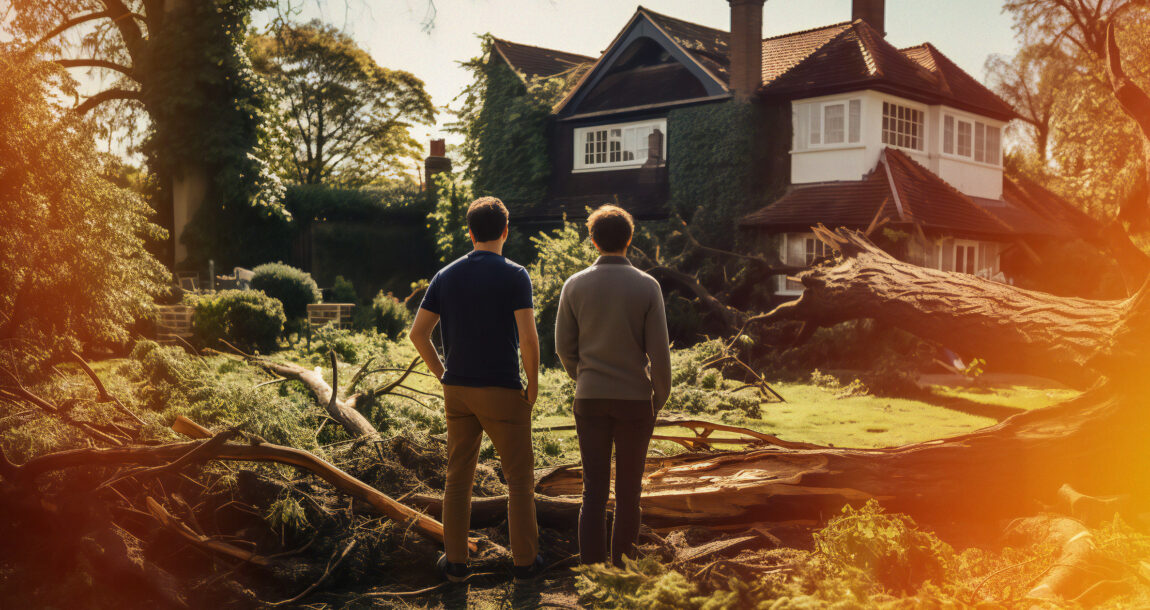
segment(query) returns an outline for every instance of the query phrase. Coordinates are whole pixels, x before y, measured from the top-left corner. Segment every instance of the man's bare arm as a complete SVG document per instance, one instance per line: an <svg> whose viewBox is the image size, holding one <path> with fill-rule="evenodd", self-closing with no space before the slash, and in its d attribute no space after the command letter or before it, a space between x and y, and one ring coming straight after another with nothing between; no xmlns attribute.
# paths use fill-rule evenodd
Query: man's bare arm
<svg viewBox="0 0 1150 610"><path fill-rule="evenodd" d="M534 404L536 400L538 391L538 374L540 359L540 346L534 319L534 311L530 307L513 311L518 330L520 348L524 369L527 376L527 398L529 403Z"/></svg>
<svg viewBox="0 0 1150 610"><path fill-rule="evenodd" d="M409 339L414 345L430 372L438 379L442 379L445 368L431 340L432 331L440 319L439 315L425 309L419 308L409 334Z"/></svg>

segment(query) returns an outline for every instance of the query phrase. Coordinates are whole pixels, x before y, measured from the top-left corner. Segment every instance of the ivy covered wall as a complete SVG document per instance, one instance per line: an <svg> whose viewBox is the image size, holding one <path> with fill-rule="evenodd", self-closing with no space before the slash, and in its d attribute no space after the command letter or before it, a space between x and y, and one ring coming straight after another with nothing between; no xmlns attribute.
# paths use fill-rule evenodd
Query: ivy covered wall
<svg viewBox="0 0 1150 610"><path fill-rule="evenodd" d="M463 64L473 75L473 82L462 94L462 107L457 113L459 120L452 128L466 137L461 151L464 162L464 177L470 181L475 196L493 195L508 203L536 203L545 197L550 173L548 118L552 107L559 102L577 75L574 71L554 77L531 79L526 83L493 49L493 39L487 34L483 39L483 54Z"/></svg>
<svg viewBox="0 0 1150 610"><path fill-rule="evenodd" d="M671 212L679 214L691 224L695 235L706 243L728 243L736 231L738 220L745 214L764 205L784 188L789 178L790 123L786 105L774 106L733 100L672 110L668 116L668 165Z"/></svg>

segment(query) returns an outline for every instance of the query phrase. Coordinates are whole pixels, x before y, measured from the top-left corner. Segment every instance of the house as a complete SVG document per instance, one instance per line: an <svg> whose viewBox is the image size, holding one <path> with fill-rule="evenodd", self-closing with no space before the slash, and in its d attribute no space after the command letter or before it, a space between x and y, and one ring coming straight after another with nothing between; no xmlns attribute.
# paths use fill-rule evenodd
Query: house
<svg viewBox="0 0 1150 610"><path fill-rule="evenodd" d="M1033 256L1030 242L1072 239L1096 224L1064 201L1003 177L1003 130L1016 115L1011 107L928 43L899 50L884 38L884 0L854 0L852 20L765 39L761 36L764 0L730 0L731 32L686 22L639 7L599 58L579 65L583 75L552 110L548 131L551 170L546 197L520 205L515 216L534 221L581 216L586 206L615 201L641 219L666 217L677 183L677 153L711 146L712 142L691 140L681 118L691 109L718 115L723 104L750 103L768 123L765 131L756 132L754 146L766 155L748 156L742 173L767 177L759 189L766 201L748 195L736 225L765 237L786 265L808 265L826 253L809 228L819 223L881 232L899 257L926 266L1007 281L1002 262L1008 256ZM500 59L519 74L542 73L587 60L569 54L499 41ZM781 276L774 278L776 295L799 295L802 287ZM749 129L734 123L725 129L733 135Z"/></svg>

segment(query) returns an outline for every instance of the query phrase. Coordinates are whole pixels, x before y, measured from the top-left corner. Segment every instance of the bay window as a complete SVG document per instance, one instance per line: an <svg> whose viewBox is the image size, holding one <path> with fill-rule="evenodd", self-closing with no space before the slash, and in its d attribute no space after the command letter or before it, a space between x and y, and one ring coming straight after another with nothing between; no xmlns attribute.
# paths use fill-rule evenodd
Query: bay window
<svg viewBox="0 0 1150 610"><path fill-rule="evenodd" d="M925 126L924 121L925 115L923 111L919 109L883 101L882 142L887 145L921 151L924 147Z"/></svg>
<svg viewBox="0 0 1150 610"><path fill-rule="evenodd" d="M961 118L947 113L943 120L943 153L972 160L976 162L997 165L1001 165L1001 128L982 121Z"/></svg>

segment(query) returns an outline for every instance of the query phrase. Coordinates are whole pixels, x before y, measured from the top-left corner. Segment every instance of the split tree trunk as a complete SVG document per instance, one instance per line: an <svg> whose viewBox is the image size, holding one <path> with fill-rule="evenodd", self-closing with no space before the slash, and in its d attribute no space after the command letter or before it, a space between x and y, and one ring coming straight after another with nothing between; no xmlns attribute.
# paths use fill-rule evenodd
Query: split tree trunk
<svg viewBox="0 0 1150 610"><path fill-rule="evenodd" d="M1136 502L1150 498L1150 419L1143 408L1150 385L1150 287L1144 286L1132 299L1112 302L1059 298L962 275L930 270L894 260L855 232L818 230L844 255L837 263L800 274L806 290L800 301L766 316L767 320L787 316L821 324L870 316L989 360L1083 384L1092 378L1105 380L1080 397L1056 406L1015 415L997 425L964 435L888 449L850 449L829 447L771 448L752 451L649 459L646 469L642 502L645 520L653 527L827 519L843 506L875 498L887 508L946 529L1034 513L1043 501L1053 505L1059 488L1067 483L1090 495L1132 494ZM581 470L576 466L558 469L539 480L538 490L547 496L570 497L581 492Z"/></svg>
<svg viewBox="0 0 1150 610"><path fill-rule="evenodd" d="M817 235L844 255L835 265L817 267L799 274L805 293L796 301L784 304L756 320L764 322L793 318L815 326L828 326L852 319L871 318L941 344L969 358L980 357L997 368L1033 374L1059 380L1078 388L1088 387L1100 376L1090 359L1107 345L1129 301L1106 301L1061 297L1019 288L970 275L940 271L897 260L855 232L841 230L836 233L817 226Z"/></svg>

